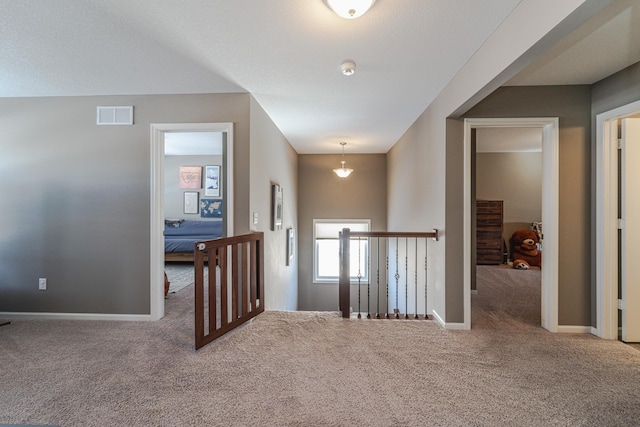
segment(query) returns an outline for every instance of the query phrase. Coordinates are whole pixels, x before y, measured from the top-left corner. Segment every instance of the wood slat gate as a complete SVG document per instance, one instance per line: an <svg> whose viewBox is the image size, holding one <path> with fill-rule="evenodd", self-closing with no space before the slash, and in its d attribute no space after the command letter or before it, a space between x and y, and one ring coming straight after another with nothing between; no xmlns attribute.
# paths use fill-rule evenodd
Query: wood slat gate
<svg viewBox="0 0 640 427"><path fill-rule="evenodd" d="M196 350L246 322L264 311L264 234L261 232L195 243L195 346Z"/></svg>

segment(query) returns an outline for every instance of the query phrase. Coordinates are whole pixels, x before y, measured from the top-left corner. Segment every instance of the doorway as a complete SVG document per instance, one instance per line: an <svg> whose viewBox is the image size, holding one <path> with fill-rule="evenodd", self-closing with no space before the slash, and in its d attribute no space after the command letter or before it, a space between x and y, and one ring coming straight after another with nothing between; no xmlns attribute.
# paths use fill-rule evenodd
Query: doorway
<svg viewBox="0 0 640 427"><path fill-rule="evenodd" d="M542 253L542 263L545 267L542 271L541 298L541 326L552 332L558 332L558 199L559 177L559 118L488 118L484 119L464 119L464 228L463 232L464 249L464 329L471 329L471 315L472 225L472 171L471 158L473 145L472 140L472 130L480 128L514 127L527 128L539 128L542 132L542 221L545 232L545 247Z"/></svg>
<svg viewBox="0 0 640 427"><path fill-rule="evenodd" d="M164 243L163 235L164 225L164 184L165 162L165 134L173 132L211 132L222 133L223 149L223 173L226 184L224 212L226 236L234 235L233 217L233 123L179 123L177 124L151 124L151 178L150 219L150 311L152 320L158 320L164 316Z"/></svg>
<svg viewBox="0 0 640 427"><path fill-rule="evenodd" d="M475 151L472 147L472 202L475 201L475 225L475 229L472 233L472 250L475 249L475 262L472 261L472 327L488 327L493 329L525 324L537 327L541 325L541 270L540 265L541 251L545 248L541 239L542 221L542 129L535 127L482 127L472 129L475 133ZM518 230L528 230L536 242L524 257L528 260L527 269L514 269L514 261L522 257L514 255L510 237Z"/></svg>
<svg viewBox="0 0 640 427"><path fill-rule="evenodd" d="M640 274L629 260L640 250L632 237L640 232L637 227L640 208L640 199L635 192L627 190L639 179L634 174L633 159L640 159L640 100L596 116L596 289L596 335L605 339L621 339L626 342L640 342L640 288L636 279Z"/></svg>

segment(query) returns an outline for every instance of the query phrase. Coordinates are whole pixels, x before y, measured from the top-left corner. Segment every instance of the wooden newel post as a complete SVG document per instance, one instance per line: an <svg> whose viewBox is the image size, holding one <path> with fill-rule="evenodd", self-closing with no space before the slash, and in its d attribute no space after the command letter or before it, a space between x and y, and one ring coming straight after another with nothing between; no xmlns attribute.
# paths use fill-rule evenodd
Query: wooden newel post
<svg viewBox="0 0 640 427"><path fill-rule="evenodd" d="M350 228L344 228L340 235L340 262L339 285L339 308L342 313L343 318L350 318Z"/></svg>

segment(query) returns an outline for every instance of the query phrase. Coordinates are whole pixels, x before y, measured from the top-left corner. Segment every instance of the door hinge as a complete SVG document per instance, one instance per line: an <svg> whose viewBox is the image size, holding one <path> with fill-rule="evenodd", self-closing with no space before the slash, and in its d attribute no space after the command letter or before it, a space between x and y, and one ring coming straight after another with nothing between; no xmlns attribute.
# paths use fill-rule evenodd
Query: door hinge
<svg viewBox="0 0 640 427"><path fill-rule="evenodd" d="M625 310L625 305L623 300L622 299L618 299L618 310Z"/></svg>
<svg viewBox="0 0 640 427"><path fill-rule="evenodd" d="M620 150L622 149L623 145L623 139L621 138L619 138L617 142L617 149Z"/></svg>
<svg viewBox="0 0 640 427"><path fill-rule="evenodd" d="M624 225L624 220L620 218L617 221L617 226L618 230L622 230Z"/></svg>

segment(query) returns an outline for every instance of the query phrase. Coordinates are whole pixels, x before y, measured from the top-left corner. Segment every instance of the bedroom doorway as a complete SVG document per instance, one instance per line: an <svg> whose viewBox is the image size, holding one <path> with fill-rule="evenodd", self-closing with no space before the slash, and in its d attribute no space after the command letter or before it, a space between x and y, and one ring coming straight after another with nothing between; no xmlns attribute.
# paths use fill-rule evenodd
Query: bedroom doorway
<svg viewBox="0 0 640 427"><path fill-rule="evenodd" d="M221 179L223 187L223 225L226 236L233 236L233 123L176 123L172 124L151 124L151 172L150 265L150 309L152 321L164 317L164 274L165 256L164 245L165 205L165 154L166 141L173 139L171 134L182 133L216 133L221 135L222 150ZM180 198L186 190L195 193L204 192L206 188L178 190ZM184 202L180 199L180 209ZM196 198L200 201L200 193ZM199 206L194 207L199 210Z"/></svg>
<svg viewBox="0 0 640 427"><path fill-rule="evenodd" d="M472 234L472 248L475 252L475 261L471 263L472 298L472 327L495 329L525 324L539 327L541 323L541 274L540 261L542 246L541 236L532 228L536 224L540 230L542 214L542 129L535 127L482 127L472 130L475 134L472 150L472 201L476 202ZM530 250L527 269L514 269L513 265L515 258L510 238L516 230L528 230L536 242Z"/></svg>
<svg viewBox="0 0 640 427"><path fill-rule="evenodd" d="M464 227L463 231L464 249L464 325L466 330L471 328L471 314L472 226L471 222L472 214L472 139L473 129L486 128L536 128L542 131L542 221L545 232L544 250L542 252L542 261L543 267L541 277L541 326L552 332L558 332L558 227L559 147L559 121L557 117L551 118L492 118L470 119L464 119Z"/></svg>
<svg viewBox="0 0 640 427"><path fill-rule="evenodd" d="M640 101L639 101L596 115L596 302L596 336L607 339L619 339L626 342L640 342L640 287L637 279L640 275L638 269L627 259L634 259L640 250L636 241L638 218L640 214L640 198L633 190L633 184L638 181L637 168L632 167L640 156Z"/></svg>

